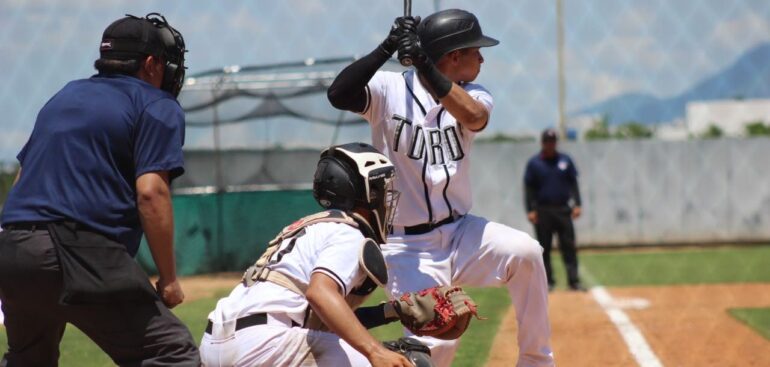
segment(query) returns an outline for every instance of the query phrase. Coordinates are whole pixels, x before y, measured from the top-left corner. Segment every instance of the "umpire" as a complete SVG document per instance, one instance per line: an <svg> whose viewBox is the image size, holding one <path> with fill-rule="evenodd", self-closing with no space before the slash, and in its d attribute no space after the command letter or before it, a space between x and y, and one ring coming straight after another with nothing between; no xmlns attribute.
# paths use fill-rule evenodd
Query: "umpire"
<svg viewBox="0 0 770 367"><path fill-rule="evenodd" d="M557 151L557 132L551 129L542 132L541 141L541 151L530 159L527 165L524 177L525 185L526 208L529 220L535 227L537 238L544 250L543 255L550 290L554 288L555 282L552 272L550 256L554 231L558 234L560 251L567 271L569 289L581 291L585 290L579 281L577 253L575 242L575 233L572 219L578 218L581 214L581 201L577 179L578 173L574 164L569 156ZM569 206L571 198L574 206Z"/></svg>
<svg viewBox="0 0 770 367"><path fill-rule="evenodd" d="M183 301L184 295L176 278L173 238L173 219L169 182L183 173L184 114L176 99L184 77L184 42L181 34L169 25L161 15L153 13L144 18L129 16L116 21L105 29L100 45L100 57L94 64L99 73L87 79L72 81L52 97L40 111L30 138L17 157L21 167L0 219L4 231L0 232L0 292L8 339L8 351L0 365L15 366L57 366L60 341L68 322L84 332L120 366L199 366L200 358L190 332L169 310ZM144 232L159 274L155 289L134 259Z"/></svg>

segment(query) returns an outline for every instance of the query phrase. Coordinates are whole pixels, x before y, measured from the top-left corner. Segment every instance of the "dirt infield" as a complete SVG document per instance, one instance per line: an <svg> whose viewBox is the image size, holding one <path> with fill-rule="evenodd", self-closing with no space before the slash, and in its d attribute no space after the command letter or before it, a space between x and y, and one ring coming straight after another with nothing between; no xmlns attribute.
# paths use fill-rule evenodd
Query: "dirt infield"
<svg viewBox="0 0 770 367"><path fill-rule="evenodd" d="M770 366L770 342L748 327L730 316L726 311L731 308L770 307L770 283L756 284L737 284L609 288L609 292L618 304L624 304L628 307L621 307L641 333L664 366ZM552 342L558 366L582 367L609 366L637 366L634 359L616 327L589 292L555 291L550 296L550 313L553 337ZM510 308L494 341L487 365L488 367L511 366L517 359L515 312ZM181 278L187 301L213 296L218 292L234 287L241 274L224 274Z"/></svg>
<svg viewBox="0 0 770 367"><path fill-rule="evenodd" d="M624 309L664 366L770 366L770 342L748 327L729 316L726 309L740 307L770 307L770 284L726 284L722 285L612 288L608 289L618 303L634 298L636 305ZM617 329L590 293L574 293L559 291L551 294L550 308L553 336L552 341L557 364L563 366L636 366L635 362ZM487 366L509 366L516 360L517 352L515 344L516 335L515 314L511 308L495 340ZM650 302L647 307L640 300Z"/></svg>

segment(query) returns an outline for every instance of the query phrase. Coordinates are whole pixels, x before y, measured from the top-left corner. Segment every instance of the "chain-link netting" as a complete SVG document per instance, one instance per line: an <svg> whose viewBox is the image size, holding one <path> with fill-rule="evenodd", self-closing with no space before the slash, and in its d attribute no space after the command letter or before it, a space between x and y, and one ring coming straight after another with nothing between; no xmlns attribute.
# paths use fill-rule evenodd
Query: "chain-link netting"
<svg viewBox="0 0 770 367"><path fill-rule="evenodd" d="M685 104L692 101L731 98L770 98L770 2L759 0L650 1L618 0L563 1L562 17L557 17L557 1L458 1L415 1L412 14L425 16L437 9L460 7L476 12L486 33L502 41L499 46L482 50L486 60L478 80L496 96L496 107L488 134L500 132L511 135L533 134L544 127L556 125L558 118L558 23L564 24L563 49L567 126L585 128L599 115L608 114L612 124L633 121L666 123L685 120ZM383 39L393 18L402 13L402 1L358 0L229 1L225 2L202 1L36 0L4 0L0 4L0 67L6 77L0 88L0 108L3 112L0 160L11 161L28 137L39 107L68 80L92 74L101 32L110 22L126 13L141 14L160 10L185 36L189 47L188 64L190 74L232 65L261 65L361 55L371 50ZM264 127L270 123L251 120L226 128L220 147L291 146L317 146L331 142L334 128L305 130L297 125ZM213 133L193 132L187 141L188 148L214 147ZM351 138L362 136L361 131L341 136ZM290 106L299 110L306 105L299 101ZM326 70L335 73L344 63Z"/></svg>
<svg viewBox="0 0 770 367"><path fill-rule="evenodd" d="M351 113L340 113L325 103L324 90L335 74L355 56L369 52L384 38L394 17L402 14L402 1L358 0L226 1L5 0L0 2L0 68L6 77L0 87L0 161L12 162L31 132L38 109L69 80L92 75L101 33L108 23L126 13L140 15L159 10L186 37L188 74L197 80L189 82L179 101L189 112L186 145L188 160L187 174L177 181L177 187L262 185L307 186L309 173L314 159L297 161L296 156L311 157L330 143L368 139L369 128ZM603 114L610 125L636 121L657 132L684 129L674 136L690 140L701 136L688 130L686 104L717 99L757 100L749 114L741 104L735 114L770 124L770 93L770 2L761 0L647 1L623 0L552 1L529 0L415 1L412 13L424 16L438 9L461 7L476 13L486 34L501 40L500 45L482 50L485 60L478 81L496 97L490 126L479 138L501 135L534 136L543 128L557 125L559 118L559 49L564 61L566 127L576 130L580 138ZM762 158L761 140L744 143L728 142L646 145L627 141L574 146L581 154L585 188L594 190L596 236L582 234L592 241L653 240L682 230L674 218L693 222L686 227L723 239L752 233L762 225L762 217L742 217L722 204L758 211L764 206L747 194L750 182L701 179L700 161L717 161L710 169L725 177L751 172ZM507 179L489 180L486 192L505 197L518 214L521 197L507 196ZM640 181L638 164L658 173ZM746 232L717 232L725 222ZM708 193L710 199L693 204L694 195ZM618 226L631 218L646 218L646 222ZM563 47L558 43L559 23L564 27ZM725 147L694 152L702 145ZM720 118L729 119L729 110L720 110ZM750 149L737 155L730 149ZM701 108L698 119L708 121ZM658 209L673 205L682 210ZM627 206L630 195L638 201Z"/></svg>

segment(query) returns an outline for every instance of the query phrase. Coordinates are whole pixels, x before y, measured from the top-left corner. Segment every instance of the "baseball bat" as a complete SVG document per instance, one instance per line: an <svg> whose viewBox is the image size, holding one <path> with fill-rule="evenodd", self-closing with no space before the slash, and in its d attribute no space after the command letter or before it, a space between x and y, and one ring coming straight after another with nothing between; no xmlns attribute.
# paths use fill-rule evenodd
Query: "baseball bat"
<svg viewBox="0 0 770 367"><path fill-rule="evenodd" d="M412 65L413 64L411 56L407 54L405 55L399 54L398 57L399 61L402 66L408 67ZM404 16L407 17L411 16L411 12L412 2L411 0L404 0Z"/></svg>

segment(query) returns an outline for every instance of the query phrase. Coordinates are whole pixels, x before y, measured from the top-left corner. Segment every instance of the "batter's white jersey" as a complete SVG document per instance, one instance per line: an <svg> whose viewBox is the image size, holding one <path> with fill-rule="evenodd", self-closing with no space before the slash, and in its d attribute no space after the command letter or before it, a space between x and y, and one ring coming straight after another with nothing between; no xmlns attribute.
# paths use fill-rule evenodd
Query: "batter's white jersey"
<svg viewBox="0 0 770 367"><path fill-rule="evenodd" d="M409 226L440 221L452 215L463 215L469 212L472 202L470 182L470 156L471 146L476 133L460 125L453 116L437 103L419 81L414 70L402 73L378 71L367 85L367 104L363 116L371 123L373 145L387 156L396 168L396 187L401 193L393 224L397 226ZM469 83L461 85L472 97L479 101L491 112L493 105L493 99L490 93L480 85Z"/></svg>
<svg viewBox="0 0 770 367"><path fill-rule="evenodd" d="M249 287L240 284L226 297L220 300L208 317L212 324L211 333L205 333L200 347L203 366L312 366L369 365L365 358L337 336L331 333L295 327L302 326L309 307L306 297L270 282L260 282ZM328 275L337 282L344 295L363 283L367 276L358 263L364 238L360 231L346 224L325 222L314 224L305 228L305 233L283 241L271 260L281 260L269 268L289 276L307 286L313 273L319 272ZM267 324L254 326L235 331L236 320L256 313L267 313Z"/></svg>

